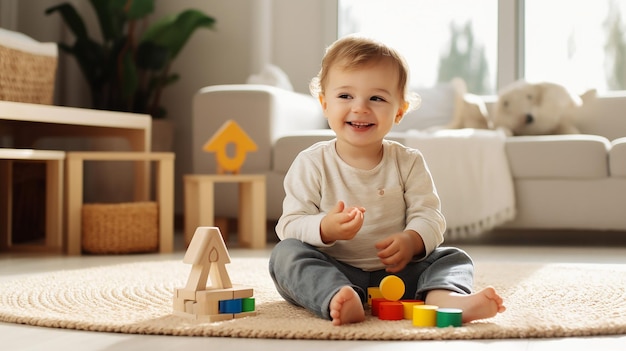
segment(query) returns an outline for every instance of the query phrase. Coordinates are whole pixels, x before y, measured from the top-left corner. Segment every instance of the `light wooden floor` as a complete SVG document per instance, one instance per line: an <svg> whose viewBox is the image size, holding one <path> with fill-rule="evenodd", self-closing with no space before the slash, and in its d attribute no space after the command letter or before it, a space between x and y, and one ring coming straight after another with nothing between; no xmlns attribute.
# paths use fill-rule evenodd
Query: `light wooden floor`
<svg viewBox="0 0 626 351"><path fill-rule="evenodd" d="M35 327L0 323L1 350L44 350L48 351L63 350L175 350L179 351L206 350L321 350L357 350L362 351L391 349L395 351L410 350L445 349L452 348L465 351L505 350L509 351L524 350L566 350L570 349L625 350L626 336L583 338L456 341L428 341L406 342L276 340L162 336L149 336L92 332ZM448 242L464 249L477 261L571 262L594 263L615 263L626 264L626 233L571 233L567 232L553 233L507 233L489 234L484 240ZM151 254L143 255L69 257L35 254L0 253L0 284L4 281L33 273L139 261L182 259L184 252L179 242L175 253L166 255ZM236 242L229 250L232 257L267 257L270 250L251 250L236 248Z"/></svg>

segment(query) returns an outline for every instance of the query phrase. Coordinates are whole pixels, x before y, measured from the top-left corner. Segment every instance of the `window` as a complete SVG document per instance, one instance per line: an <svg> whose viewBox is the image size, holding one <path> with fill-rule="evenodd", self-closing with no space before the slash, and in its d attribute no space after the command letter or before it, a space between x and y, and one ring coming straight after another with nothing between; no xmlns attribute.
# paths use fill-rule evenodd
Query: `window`
<svg viewBox="0 0 626 351"><path fill-rule="evenodd" d="M411 69L411 82L414 87L431 86L440 81L448 81L455 76L465 77L469 91L488 93L494 90L496 81L497 39L497 0L447 0L443 1L421 0L393 0L389 1L371 0L339 0L339 17L338 29L340 37L350 33L358 32L374 37L395 47L406 57Z"/></svg>
<svg viewBox="0 0 626 351"><path fill-rule="evenodd" d="M466 80L470 92L477 94L493 94L502 86L522 77L531 80L546 80L561 83L576 91L595 88L601 91L626 89L626 1L611 0L356 0L338 0L338 36L360 32L388 43L402 52L409 62L412 74L411 85L415 87L432 86L438 82L448 81L456 75Z"/></svg>
<svg viewBox="0 0 626 351"><path fill-rule="evenodd" d="M546 80L555 81L570 87L575 91L582 91L594 87L600 91L626 89L626 50L624 16L626 12L626 2L614 0L525 0L525 76L530 80Z"/></svg>

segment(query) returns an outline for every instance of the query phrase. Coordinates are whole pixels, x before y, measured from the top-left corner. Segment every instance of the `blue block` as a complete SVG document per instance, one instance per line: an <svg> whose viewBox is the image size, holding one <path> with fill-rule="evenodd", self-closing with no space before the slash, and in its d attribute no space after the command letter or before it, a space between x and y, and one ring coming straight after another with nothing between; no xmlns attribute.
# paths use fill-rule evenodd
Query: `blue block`
<svg viewBox="0 0 626 351"><path fill-rule="evenodd" d="M219 303L219 313L224 314L232 314L241 313L242 311L242 299L234 299L232 300L220 300Z"/></svg>

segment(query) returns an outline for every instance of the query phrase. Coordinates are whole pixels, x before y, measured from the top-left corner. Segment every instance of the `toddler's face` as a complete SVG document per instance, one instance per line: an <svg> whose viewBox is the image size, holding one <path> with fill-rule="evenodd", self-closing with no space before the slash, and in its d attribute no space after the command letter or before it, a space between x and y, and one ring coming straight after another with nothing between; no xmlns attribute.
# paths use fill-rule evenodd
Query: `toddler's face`
<svg viewBox="0 0 626 351"><path fill-rule="evenodd" d="M339 65L329 68L324 94L320 96L320 101L329 124L336 134L338 139L345 141L356 146L363 146L373 143L380 143L384 137L391 129L394 123L400 120L406 109L406 105L403 100L403 94L398 87L398 76L397 67L387 60L382 61L357 68L345 69Z"/></svg>

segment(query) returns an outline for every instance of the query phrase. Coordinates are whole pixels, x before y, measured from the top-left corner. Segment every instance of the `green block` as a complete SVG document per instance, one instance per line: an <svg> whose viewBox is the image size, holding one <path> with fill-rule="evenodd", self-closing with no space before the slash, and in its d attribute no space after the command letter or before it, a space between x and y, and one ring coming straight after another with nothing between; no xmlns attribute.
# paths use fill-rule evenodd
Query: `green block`
<svg viewBox="0 0 626 351"><path fill-rule="evenodd" d="M255 311L255 299L253 298L242 298L242 312L250 312Z"/></svg>
<svg viewBox="0 0 626 351"><path fill-rule="evenodd" d="M436 323L437 327L443 328L448 327L458 327L462 326L462 310L454 308L438 308L436 315Z"/></svg>

